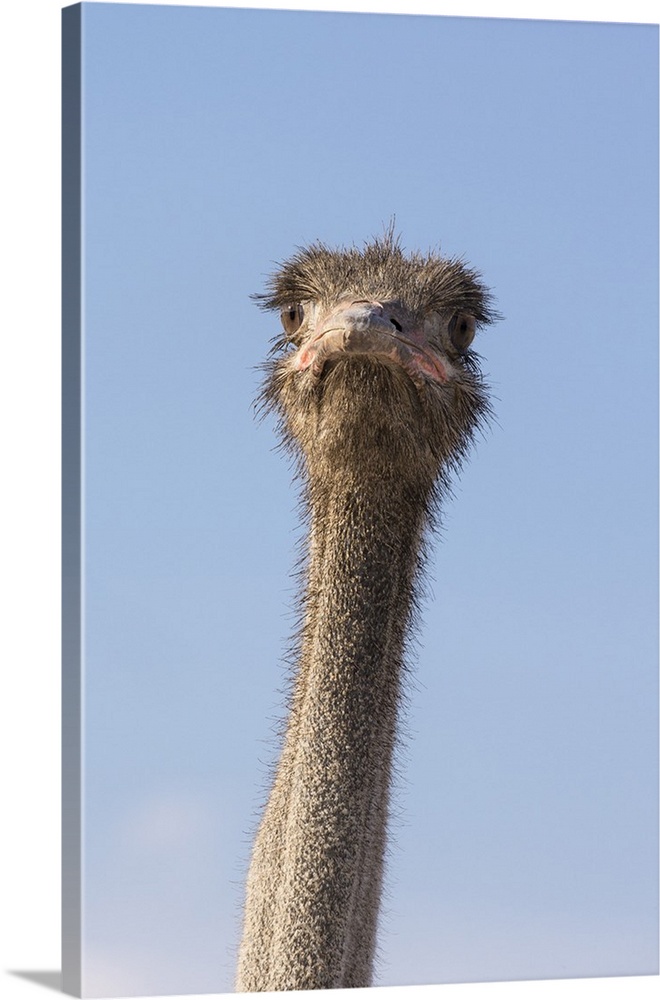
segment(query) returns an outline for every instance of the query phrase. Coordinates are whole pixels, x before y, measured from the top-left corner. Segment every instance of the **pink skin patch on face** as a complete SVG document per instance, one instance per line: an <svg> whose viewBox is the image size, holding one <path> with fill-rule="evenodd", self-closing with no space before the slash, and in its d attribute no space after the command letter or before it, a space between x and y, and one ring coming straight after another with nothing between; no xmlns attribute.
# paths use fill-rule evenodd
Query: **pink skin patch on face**
<svg viewBox="0 0 660 1000"><path fill-rule="evenodd" d="M315 352L312 346L310 345L301 349L297 352L293 361L293 366L295 370L302 371L308 368L312 363Z"/></svg>
<svg viewBox="0 0 660 1000"><path fill-rule="evenodd" d="M417 349L412 352L413 362L416 366L437 381L448 382L448 374L446 369L440 360L433 356L423 349Z"/></svg>

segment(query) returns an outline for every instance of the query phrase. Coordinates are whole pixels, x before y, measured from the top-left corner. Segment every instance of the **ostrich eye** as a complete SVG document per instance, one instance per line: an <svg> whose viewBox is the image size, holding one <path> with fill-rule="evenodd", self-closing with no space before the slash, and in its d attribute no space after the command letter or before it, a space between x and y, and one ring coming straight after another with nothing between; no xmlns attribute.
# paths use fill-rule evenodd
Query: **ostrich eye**
<svg viewBox="0 0 660 1000"><path fill-rule="evenodd" d="M469 347L475 335L475 328L476 326L474 317L466 313L461 312L454 315L450 321L448 327L449 336L453 345L459 353L464 353Z"/></svg>
<svg viewBox="0 0 660 1000"><path fill-rule="evenodd" d="M299 304L294 304L283 309L281 313L281 319L284 330L290 336L297 332L303 322L304 314L303 307Z"/></svg>

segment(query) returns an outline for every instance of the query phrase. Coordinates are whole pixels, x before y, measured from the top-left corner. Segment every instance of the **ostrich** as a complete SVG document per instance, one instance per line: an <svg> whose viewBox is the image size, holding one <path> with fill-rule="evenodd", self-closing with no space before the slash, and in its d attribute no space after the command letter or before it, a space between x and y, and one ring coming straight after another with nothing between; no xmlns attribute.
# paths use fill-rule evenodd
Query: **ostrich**
<svg viewBox="0 0 660 1000"><path fill-rule="evenodd" d="M268 360L261 402L277 414L282 438L297 459L310 531L304 571L304 605L297 634L296 666L280 758L255 842L248 874L236 987L238 992L371 986L386 840L389 790L407 636L416 617L416 596L428 530L437 520L439 504L489 409L486 389L471 345L476 329L496 318L480 276L458 259L404 252L392 228L365 246L332 250L318 242L298 252L271 277L266 294L255 296L264 309L280 310L283 329Z"/></svg>

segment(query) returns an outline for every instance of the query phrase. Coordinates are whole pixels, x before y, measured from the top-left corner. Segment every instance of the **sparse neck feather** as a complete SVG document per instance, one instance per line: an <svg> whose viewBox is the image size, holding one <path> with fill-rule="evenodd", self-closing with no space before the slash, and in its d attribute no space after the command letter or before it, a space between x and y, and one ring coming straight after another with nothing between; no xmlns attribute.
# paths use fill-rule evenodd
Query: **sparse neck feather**
<svg viewBox="0 0 660 1000"><path fill-rule="evenodd" d="M306 603L299 662L282 753L269 802L258 835L249 877L244 938L239 965L239 990L309 989L366 986L371 983L386 834L388 799L400 690L404 640L412 609L412 595L432 480L422 484L417 473L405 476L384 461L377 474L349 476L341 467L329 478L327 465L321 473L312 461L309 471L311 526ZM421 504L420 491L428 495Z"/></svg>

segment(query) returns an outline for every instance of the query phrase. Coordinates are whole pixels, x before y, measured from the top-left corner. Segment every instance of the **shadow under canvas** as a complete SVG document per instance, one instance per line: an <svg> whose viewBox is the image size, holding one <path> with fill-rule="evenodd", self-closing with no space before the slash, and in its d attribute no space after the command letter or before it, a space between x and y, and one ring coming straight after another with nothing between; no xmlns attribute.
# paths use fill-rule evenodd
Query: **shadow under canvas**
<svg viewBox="0 0 660 1000"><path fill-rule="evenodd" d="M11 974L33 982L44 987L58 992L62 992L62 975L61 970L10 970Z"/></svg>

